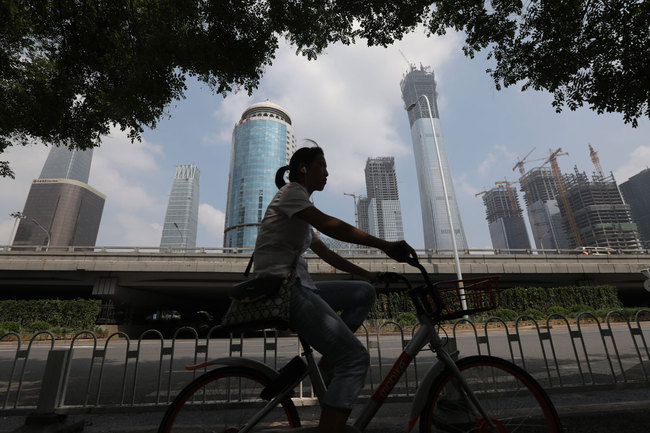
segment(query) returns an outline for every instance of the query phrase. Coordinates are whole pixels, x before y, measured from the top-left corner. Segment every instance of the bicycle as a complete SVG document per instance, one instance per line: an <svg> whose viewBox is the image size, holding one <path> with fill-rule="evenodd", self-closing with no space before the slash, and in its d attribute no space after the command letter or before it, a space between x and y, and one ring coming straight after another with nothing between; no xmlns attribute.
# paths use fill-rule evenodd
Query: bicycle
<svg viewBox="0 0 650 433"><path fill-rule="evenodd" d="M407 428L409 433L419 421L420 433L449 432L503 433L507 432L546 433L561 433L562 427L556 409L545 391L533 377L515 364L497 357L478 355L458 359L458 352L450 353L445 350L443 338L438 334L436 326L441 322L496 308L498 298L497 277L478 278L432 283L424 267L416 263L425 283L414 288L405 276L393 273L383 274L392 282L400 282L405 288L387 290L407 292L415 307L420 326L352 425L363 432L417 354L428 345L438 359L427 373L414 396ZM218 366L195 379L179 393L167 410L160 425L159 433L173 433L181 431L230 433L267 432L301 426L300 418L292 398L293 390L308 376L318 400L327 390L309 344L299 336L303 352L278 371L256 360L238 357L223 358L185 368L194 369Z"/></svg>

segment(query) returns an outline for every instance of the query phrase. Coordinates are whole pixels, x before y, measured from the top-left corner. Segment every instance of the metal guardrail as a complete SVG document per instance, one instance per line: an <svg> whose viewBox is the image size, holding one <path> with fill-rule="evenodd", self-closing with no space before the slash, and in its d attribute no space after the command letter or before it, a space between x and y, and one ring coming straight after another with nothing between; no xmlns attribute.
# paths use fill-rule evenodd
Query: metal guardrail
<svg viewBox="0 0 650 433"><path fill-rule="evenodd" d="M0 253L42 253L47 252L61 254L69 253L74 254L98 254L119 253L142 254L220 254L241 256L251 254L254 248L210 247L171 247L149 246L55 246L35 245L31 246L23 245L18 246L0 245ZM602 256L624 254L650 254L650 249L613 249L607 252L598 251L592 252L575 249L483 249L470 248L458 250L460 255L498 255L502 254L537 255L595 255ZM382 253L372 249L364 248L335 248L334 250L340 254L366 255L375 256ZM454 250L448 249L416 249L417 254L422 257L437 255L452 255Z"/></svg>
<svg viewBox="0 0 650 433"><path fill-rule="evenodd" d="M38 332L26 344L16 332L0 336L0 413L11 414L46 411L61 413L122 410L126 408L165 407L179 390L202 371L185 371L182 366L224 356L248 356L277 368L300 351L296 336L280 336L275 329L251 336L214 337L214 328L202 339L193 328L181 328L168 340L158 330L148 330L135 341L119 331L101 341L90 331L80 332L68 341L58 343L51 332ZM459 350L461 355L490 354L508 359L528 370L549 390L636 387L650 387L650 354L646 337L650 331L650 310L639 310L631 320L617 312L610 312L602 324L592 313L582 312L573 323L563 316L555 314L540 322L523 315L508 323L495 316L478 325L464 318L440 330L447 336L447 344ZM394 322L383 322L371 332L367 326L362 327L358 334L370 352L372 362L363 394L370 394L399 353L412 337L416 329L404 329ZM421 351L390 397L395 400L412 396L435 356L431 351ZM296 396L306 404L315 399L309 386L303 385Z"/></svg>

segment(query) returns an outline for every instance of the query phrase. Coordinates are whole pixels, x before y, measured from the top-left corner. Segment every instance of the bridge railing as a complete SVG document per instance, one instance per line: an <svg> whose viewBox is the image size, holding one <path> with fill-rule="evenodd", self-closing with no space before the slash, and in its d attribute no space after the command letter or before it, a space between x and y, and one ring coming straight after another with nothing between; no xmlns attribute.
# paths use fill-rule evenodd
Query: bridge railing
<svg viewBox="0 0 650 433"><path fill-rule="evenodd" d="M57 341L51 332L40 332L24 342L16 332L0 336L0 414L28 413L47 404L58 413L85 412L99 408L110 411L126 408L164 408L179 390L202 371L185 371L182 366L225 356L242 356L254 358L277 369L301 350L296 336L280 336L274 329L249 336L215 336L214 329L202 338L193 328L181 328L169 339L156 330L145 331L136 341L120 331L101 340L91 331L84 331L65 341ZM511 323L494 316L481 325L463 319L441 328L450 349L457 348L462 356L489 354L509 359L530 372L550 391L650 386L650 353L647 340L650 329L650 310L639 310L631 319L614 310L602 322L586 311L574 319L555 314L540 322L523 315ZM405 328L394 322L383 322L371 327L367 323L357 334L370 353L372 361L363 394L370 394L415 332L416 328ZM436 357L431 351L422 351L409 368L391 398L397 399L411 397ZM304 385L295 396L307 405L314 397L310 388Z"/></svg>
<svg viewBox="0 0 650 433"><path fill-rule="evenodd" d="M117 253L174 255L179 254L185 255L190 254L215 254L232 255L236 257L251 255L253 248L194 247L129 246L68 246L22 245L18 246L0 245L0 253L29 253L86 254L113 254ZM606 252L599 251L591 252L587 249L480 249L472 248L459 250L459 255L590 255L601 256L627 254L650 254L650 249L612 249ZM366 248L332 248L337 252L344 255L367 256L375 257L384 254L378 251ZM423 258L439 255L453 255L453 249L416 249L417 255Z"/></svg>

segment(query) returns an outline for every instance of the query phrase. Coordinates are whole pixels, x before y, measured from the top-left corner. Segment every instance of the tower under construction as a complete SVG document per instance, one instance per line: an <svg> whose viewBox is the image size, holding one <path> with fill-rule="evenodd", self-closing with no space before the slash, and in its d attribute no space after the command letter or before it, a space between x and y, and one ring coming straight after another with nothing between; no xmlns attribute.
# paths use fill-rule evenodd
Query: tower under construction
<svg viewBox="0 0 650 433"><path fill-rule="evenodd" d="M519 181L524 198L535 243L538 249L565 249L570 247L563 224L563 220L558 203L558 183L551 169L547 167L537 167L522 175Z"/></svg>
<svg viewBox="0 0 650 433"><path fill-rule="evenodd" d="M613 175L605 176L600 172L594 174L591 181L585 173L580 172L575 168L575 174L564 174L562 178L566 194L566 202L560 202L560 208L563 215L570 214L575 222L575 228L578 232L581 245L577 245L573 237L569 237L569 247L574 248L580 246L606 247L618 250L639 250L641 246L636 224L632 222L630 206L624 203ZM571 230L568 223L568 218L564 218L564 226L567 231ZM567 203L570 209L565 209Z"/></svg>
<svg viewBox="0 0 650 433"><path fill-rule="evenodd" d="M494 249L530 249L530 242L527 234L523 217L523 212L519 204L516 189L511 183L506 181L503 184L488 191L484 191L476 195L483 195L483 201L486 208L486 218L488 222L491 240Z"/></svg>

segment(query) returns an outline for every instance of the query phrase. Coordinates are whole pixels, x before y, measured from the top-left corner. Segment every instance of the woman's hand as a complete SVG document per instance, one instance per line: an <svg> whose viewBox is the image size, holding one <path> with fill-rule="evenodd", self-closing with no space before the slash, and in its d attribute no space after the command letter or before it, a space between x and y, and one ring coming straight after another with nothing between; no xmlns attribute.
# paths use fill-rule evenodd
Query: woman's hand
<svg viewBox="0 0 650 433"><path fill-rule="evenodd" d="M417 255L415 251L406 241L402 240L403 241L388 242L388 244L383 250L389 257L399 262L405 262L411 264L418 263Z"/></svg>

